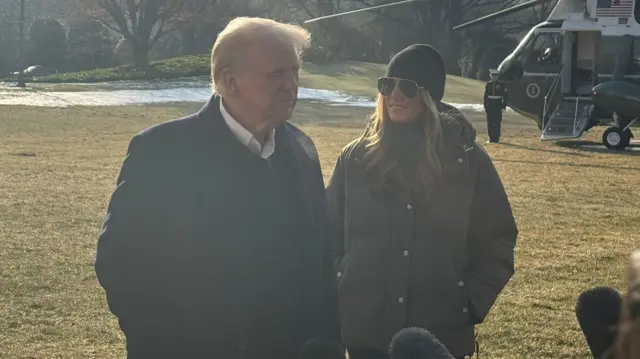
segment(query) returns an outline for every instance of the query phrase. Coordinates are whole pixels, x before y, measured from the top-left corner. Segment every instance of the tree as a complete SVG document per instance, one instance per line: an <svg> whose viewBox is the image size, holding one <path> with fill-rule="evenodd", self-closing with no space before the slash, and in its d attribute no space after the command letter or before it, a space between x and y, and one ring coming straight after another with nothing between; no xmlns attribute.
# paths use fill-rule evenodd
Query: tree
<svg viewBox="0 0 640 359"><path fill-rule="evenodd" d="M17 70L17 58L16 60L18 45L18 27L16 21L17 4L13 1L0 1L0 77L5 77L10 71Z"/></svg>
<svg viewBox="0 0 640 359"><path fill-rule="evenodd" d="M0 44L2 51L0 51L0 71L15 69L19 70L18 71L17 87L25 87L24 60L24 30L26 22L26 0L5 0L0 2Z"/></svg>
<svg viewBox="0 0 640 359"><path fill-rule="evenodd" d="M454 74L460 74L460 67L457 62L461 57L462 46L471 33L475 34L480 30L476 27L471 31L454 31L453 27L464 22L522 3L524 0L432 0L428 1L411 3L369 11L368 19L363 22L375 23L374 30L380 40L381 55L386 58L411 43L419 42L431 44L440 51L446 63L448 72ZM499 28L502 33L509 34L522 30L525 25L521 23L515 24L512 16L491 22L494 26ZM389 3L389 0L353 0L342 2L342 6L348 5L349 9L341 9L345 11L355 7L354 4L361 4L355 8L369 7ZM313 9L312 3L319 8L332 4L336 4L338 0L292 0L308 9ZM350 21L344 18L326 20L325 25L333 20ZM352 16L362 19L363 15Z"/></svg>
<svg viewBox="0 0 640 359"><path fill-rule="evenodd" d="M500 28L489 24L478 25L476 31L468 34L464 41L460 60L462 76L483 80L489 80L489 68L496 68L499 64L517 45L517 41L512 37L507 36Z"/></svg>
<svg viewBox="0 0 640 359"><path fill-rule="evenodd" d="M175 29L172 25L173 21L185 21L187 6L198 0L92 0L96 6L87 9L94 18L102 22L106 27L121 34L130 45L133 53L135 66L144 70L151 70L149 63L149 51L162 36Z"/></svg>
<svg viewBox="0 0 640 359"><path fill-rule="evenodd" d="M25 0L20 0L20 5L19 28L18 53L18 63L20 67L19 69L17 87L26 87L24 75L24 37L25 15Z"/></svg>
<svg viewBox="0 0 640 359"><path fill-rule="evenodd" d="M68 52L68 46L67 42L66 31L57 19L39 18L34 21L31 26L29 31L28 52L29 64L42 65L59 71L62 70L64 60Z"/></svg>
<svg viewBox="0 0 640 359"><path fill-rule="evenodd" d="M443 57L449 73L460 74L460 69L457 64L461 56L462 43L466 37L464 33L454 31L453 27L460 24L498 10L507 8L517 4L520 0L445 0L440 1L430 1L426 3L417 3L411 6L407 10L414 14L416 20L414 23L421 42L432 44L441 51Z"/></svg>
<svg viewBox="0 0 640 359"><path fill-rule="evenodd" d="M109 66L112 64L113 52L113 42L109 35L108 30L101 24L93 19L81 18L77 18L69 22L68 27L67 36L70 52L68 58L68 63L71 69L75 71Z"/></svg>
<svg viewBox="0 0 640 359"><path fill-rule="evenodd" d="M185 6L185 10L182 15L174 21L175 26L179 28L181 51L182 55L190 55L200 53L209 50L218 33L234 15L248 15L248 11L244 11L247 6L247 1L227 0L194 0Z"/></svg>
<svg viewBox="0 0 640 359"><path fill-rule="evenodd" d="M329 19L311 24L309 28L313 35L310 50L305 54L305 59L312 62L321 63L349 60L371 60L375 58L376 42L370 32L366 31L363 24L351 21L352 17ZM312 18L329 15L353 9L353 2L344 0L290 0L288 14L298 11L301 17Z"/></svg>

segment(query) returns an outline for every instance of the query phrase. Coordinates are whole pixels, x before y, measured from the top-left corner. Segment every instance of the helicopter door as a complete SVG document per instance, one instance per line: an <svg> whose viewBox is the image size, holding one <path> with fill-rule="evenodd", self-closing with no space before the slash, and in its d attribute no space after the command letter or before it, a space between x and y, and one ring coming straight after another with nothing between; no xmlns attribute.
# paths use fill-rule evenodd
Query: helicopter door
<svg viewBox="0 0 640 359"><path fill-rule="evenodd" d="M592 88L597 82L595 71L596 55L597 45L600 39L600 32L596 31L580 31L576 33L576 41L574 50L575 60L571 62L573 66L572 87L572 92L578 94L589 94Z"/></svg>

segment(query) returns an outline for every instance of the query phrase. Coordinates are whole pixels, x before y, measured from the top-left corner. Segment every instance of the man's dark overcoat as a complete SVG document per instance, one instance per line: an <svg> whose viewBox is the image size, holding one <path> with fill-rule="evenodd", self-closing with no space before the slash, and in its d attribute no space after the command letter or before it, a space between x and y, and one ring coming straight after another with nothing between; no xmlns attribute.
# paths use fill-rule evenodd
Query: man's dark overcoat
<svg viewBox="0 0 640 359"><path fill-rule="evenodd" d="M260 357L293 358L303 342L316 337L339 339L335 283L328 243L328 220L323 180L315 147L310 139L288 122L276 129L276 149L269 162L257 156L235 138L220 114L220 96L215 96L196 114L150 127L133 137L121 169L99 240L95 266L99 282L105 289L110 310L118 317L120 326L127 339L128 359L199 358L251 359Z"/></svg>

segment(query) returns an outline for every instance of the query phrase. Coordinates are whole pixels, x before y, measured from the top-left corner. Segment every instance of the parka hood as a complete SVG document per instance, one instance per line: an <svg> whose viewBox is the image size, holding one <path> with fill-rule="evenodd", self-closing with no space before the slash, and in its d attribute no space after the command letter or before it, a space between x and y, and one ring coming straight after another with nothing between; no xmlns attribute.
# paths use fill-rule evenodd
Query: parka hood
<svg viewBox="0 0 640 359"><path fill-rule="evenodd" d="M463 113L453 106L442 102L441 102L436 105L441 116L441 120L445 144L451 145L460 144L460 145L473 146L475 142L477 133L472 124Z"/></svg>

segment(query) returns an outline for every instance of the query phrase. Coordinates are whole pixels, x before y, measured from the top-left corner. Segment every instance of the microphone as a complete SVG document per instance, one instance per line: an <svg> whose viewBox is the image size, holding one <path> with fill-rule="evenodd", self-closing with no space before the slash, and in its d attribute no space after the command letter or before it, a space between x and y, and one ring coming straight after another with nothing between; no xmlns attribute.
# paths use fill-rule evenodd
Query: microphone
<svg viewBox="0 0 640 359"><path fill-rule="evenodd" d="M576 309L576 316L591 352L594 358L599 359L609 350L612 350L617 336L617 328L620 318L622 303L622 297L615 289L608 287L597 287L585 291L580 294L577 300Z"/></svg>
<svg viewBox="0 0 640 359"><path fill-rule="evenodd" d="M346 359L346 352L341 344L333 340L316 338L308 341L302 346L299 352L298 359Z"/></svg>
<svg viewBox="0 0 640 359"><path fill-rule="evenodd" d="M431 333L427 330L419 327L409 327L401 330L394 335L390 344L389 353L391 359L454 359L446 347Z"/></svg>

